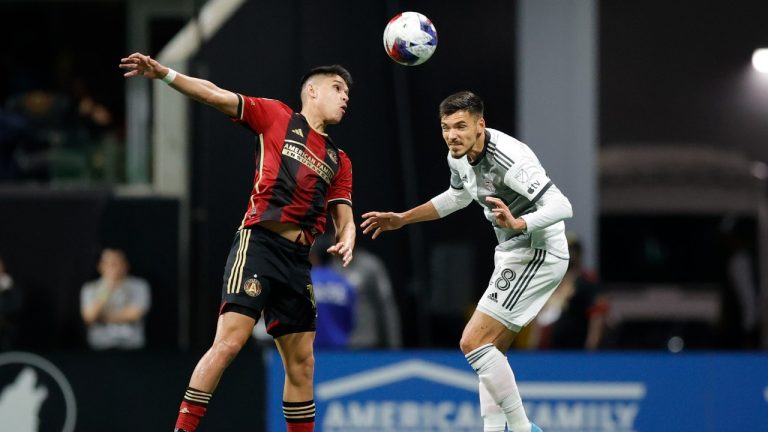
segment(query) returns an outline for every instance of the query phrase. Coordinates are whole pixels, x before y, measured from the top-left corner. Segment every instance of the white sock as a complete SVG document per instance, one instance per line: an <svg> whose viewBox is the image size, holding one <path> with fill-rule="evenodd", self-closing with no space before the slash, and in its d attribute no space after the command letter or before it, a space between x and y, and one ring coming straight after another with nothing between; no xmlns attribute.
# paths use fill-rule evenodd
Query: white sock
<svg viewBox="0 0 768 432"><path fill-rule="evenodd" d="M526 416L512 370L505 356L492 344L487 344L476 349L466 355L466 359L479 376L480 381L494 400L500 407L505 416L511 432L531 432L530 422Z"/></svg>
<svg viewBox="0 0 768 432"><path fill-rule="evenodd" d="M481 413L484 423L484 432L505 432L506 428L506 417L501 408L494 400L482 382L480 380L479 387L479 394Z"/></svg>

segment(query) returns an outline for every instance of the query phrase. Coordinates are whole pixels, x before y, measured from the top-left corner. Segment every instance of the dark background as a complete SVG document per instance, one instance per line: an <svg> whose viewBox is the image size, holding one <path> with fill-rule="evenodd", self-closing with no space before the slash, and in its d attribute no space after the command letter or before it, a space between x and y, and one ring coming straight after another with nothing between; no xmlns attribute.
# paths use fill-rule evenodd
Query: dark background
<svg viewBox="0 0 768 432"><path fill-rule="evenodd" d="M352 156L355 176L355 217L369 210L404 210L447 189L448 174L435 108L447 94L469 88L485 99L488 126L516 134L516 2L483 0L473 2L417 1L250 1L202 49L191 66L195 74L236 92L280 99L298 110L298 80L307 69L318 64L340 63L348 67L355 79L349 110L343 124L329 130L335 141ZM689 0L675 1L599 1L599 146L645 142L705 144L740 150L753 159L768 161L768 87L757 82L749 64L753 49L768 45L764 16L768 16L768 2L756 1L703 3ZM82 282L94 276L98 248L116 238L131 249L134 273L148 279L153 287L153 310L148 327L153 348L172 346L176 329L176 275L174 202L132 204L106 190L84 197L27 188L3 198L0 210L0 251L13 275L26 290L35 317L25 318L22 339L28 348L47 349L84 346L75 301ZM124 84L117 66L120 57L135 50L128 42L126 1L56 2L0 1L0 37L7 53L0 57L0 101L35 86L71 93L79 82L113 111L118 131L124 127ZM188 253L191 300L192 347L199 350L211 341L219 300L221 275L231 239L245 209L253 175L253 136L206 106L192 106L192 242ZM492 268L493 234L474 205L446 219L387 234L375 242L360 236L358 245L380 254L389 267L403 318L406 345L455 346L464 317L456 314L446 319L425 304L439 272L451 270L454 281L469 276L476 282L474 299L483 289ZM381 32L389 17L399 10L418 10L433 19L440 43L432 60L410 69L391 63L382 50ZM600 266L608 282L625 273L625 263L614 259L631 240L619 242L636 222L609 223L601 233ZM441 244L468 244L470 261L447 261L443 267L430 267L431 255ZM149 45L158 50L184 21L172 18L153 22ZM684 269L671 277L688 274L703 264L696 255L681 253L664 266ZM702 247L715 243L717 219L692 221L704 234ZM646 231L656 232L664 220L647 220ZM703 262L714 267L719 261L714 254ZM718 273L713 270L706 281L717 282ZM440 331L425 331L425 322ZM146 209L131 213L134 204ZM41 243L48 254L38 255Z"/></svg>
<svg viewBox="0 0 768 432"><path fill-rule="evenodd" d="M392 13L383 3L346 2L342 8L334 1L292 2L279 1L247 3L231 24L209 41L199 59L207 78L242 93L280 99L299 110L299 80L305 71L317 64L343 63L351 72L355 83L350 94L350 107L343 123L328 130L335 141L353 160L354 184L353 199L356 218L368 210L405 210L447 189L449 174L445 160L447 154L440 134L437 107L445 95L468 88L485 98L488 124L514 134L515 102L514 34L508 33L501 39L496 33L515 19L513 3L500 7L496 2L480 1L460 15L443 6L443 1L419 2L418 8L438 25L439 49L431 60L420 67L404 69L381 54L381 30ZM209 288L220 284L221 273L234 230L242 217L253 182L253 135L243 128L234 127L216 111L195 104L193 204L199 217L194 221L193 267L206 272L195 282L193 298L210 315L219 301L219 292ZM479 208L471 208L439 223L417 226L371 241L360 234L358 246L369 249L386 258L404 316L418 315L421 310L411 310L428 297L427 268L431 246L441 242L471 242L480 252L466 270L482 276L475 289L481 293L493 268L491 255L495 242L494 234L483 222ZM409 151L417 173L415 178L404 178L404 151ZM398 130L406 120L414 124L411 142L402 143ZM424 245L420 250L403 250L403 245L422 231ZM233 54L228 48L244 40L265 41ZM407 113L398 112L393 94L401 93L410 109ZM406 325L404 335L407 344L416 344L419 331ZM474 32L449 31L470 21L481 23ZM247 25L255 16L274 17L260 26ZM483 43L492 39L494 52L510 53L504 56L492 55L491 49ZM344 30L354 27L354 37ZM207 323L199 322L205 329L212 330ZM417 201L407 202L410 193ZM476 74L473 65L483 71ZM470 59L465 55L477 51Z"/></svg>

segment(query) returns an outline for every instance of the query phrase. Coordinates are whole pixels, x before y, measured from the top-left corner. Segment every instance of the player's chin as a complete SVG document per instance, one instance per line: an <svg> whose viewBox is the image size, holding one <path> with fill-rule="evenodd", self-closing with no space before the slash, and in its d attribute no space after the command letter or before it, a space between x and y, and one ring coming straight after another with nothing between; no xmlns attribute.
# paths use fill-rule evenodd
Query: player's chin
<svg viewBox="0 0 768 432"><path fill-rule="evenodd" d="M452 158L456 159L460 159L466 154L462 152L461 153L461 149L453 150L454 149L449 149L449 152Z"/></svg>

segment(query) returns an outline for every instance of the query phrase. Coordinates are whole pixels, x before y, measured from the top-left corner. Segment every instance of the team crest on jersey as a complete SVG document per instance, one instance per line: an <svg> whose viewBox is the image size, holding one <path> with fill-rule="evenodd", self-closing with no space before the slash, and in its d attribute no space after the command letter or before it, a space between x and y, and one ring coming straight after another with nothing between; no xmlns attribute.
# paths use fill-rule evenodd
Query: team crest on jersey
<svg viewBox="0 0 768 432"><path fill-rule="evenodd" d="M257 279L253 278L245 280L243 288L246 294L252 297L256 297L261 294L262 290L261 283Z"/></svg>
<svg viewBox="0 0 768 432"><path fill-rule="evenodd" d="M327 153L329 157L334 163L338 163L338 157L336 151L332 149L327 149Z"/></svg>
<svg viewBox="0 0 768 432"><path fill-rule="evenodd" d="M524 169L520 169L516 175L515 174L515 179L524 184L528 182L529 178L528 174Z"/></svg>
<svg viewBox="0 0 768 432"><path fill-rule="evenodd" d="M488 177L487 176L484 180L484 185L487 190L492 193L493 193L496 191L492 178Z"/></svg>

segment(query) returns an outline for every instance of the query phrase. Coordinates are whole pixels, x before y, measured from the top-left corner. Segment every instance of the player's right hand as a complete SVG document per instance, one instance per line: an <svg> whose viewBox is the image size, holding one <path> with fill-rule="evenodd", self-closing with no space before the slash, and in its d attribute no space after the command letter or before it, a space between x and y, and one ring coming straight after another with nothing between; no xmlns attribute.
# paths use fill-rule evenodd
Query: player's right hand
<svg viewBox="0 0 768 432"><path fill-rule="evenodd" d="M374 231L371 239L376 239L382 232L386 231L395 230L401 228L405 223L402 213L386 212L374 212L363 213L362 217L364 220L361 224L361 228L363 228L363 234L367 234L372 231Z"/></svg>
<svg viewBox="0 0 768 432"><path fill-rule="evenodd" d="M124 73L124 77L143 76L152 79L163 77L168 72L168 68L164 66L149 56L136 52L123 59L122 57L119 68L128 71Z"/></svg>

